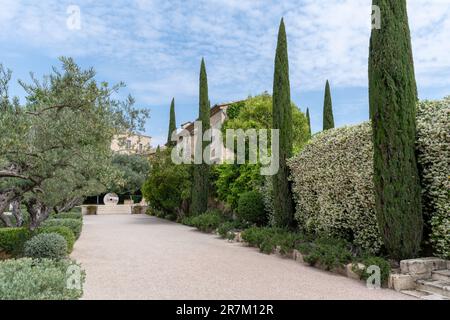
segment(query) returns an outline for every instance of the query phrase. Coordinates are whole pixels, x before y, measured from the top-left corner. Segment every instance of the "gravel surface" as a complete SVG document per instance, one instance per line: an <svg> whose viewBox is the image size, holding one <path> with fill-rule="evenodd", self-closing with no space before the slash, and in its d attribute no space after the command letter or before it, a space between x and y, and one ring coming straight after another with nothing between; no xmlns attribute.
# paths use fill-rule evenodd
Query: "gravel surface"
<svg viewBox="0 0 450 320"><path fill-rule="evenodd" d="M230 243L213 235L200 233L192 228L144 215L101 215L99 216L85 216L83 230L71 256L81 263L87 274L83 299L285 299L408 299L409 297L387 289L371 290L365 287L363 283L297 263L292 260L259 253L257 249L247 247L239 243Z"/></svg>

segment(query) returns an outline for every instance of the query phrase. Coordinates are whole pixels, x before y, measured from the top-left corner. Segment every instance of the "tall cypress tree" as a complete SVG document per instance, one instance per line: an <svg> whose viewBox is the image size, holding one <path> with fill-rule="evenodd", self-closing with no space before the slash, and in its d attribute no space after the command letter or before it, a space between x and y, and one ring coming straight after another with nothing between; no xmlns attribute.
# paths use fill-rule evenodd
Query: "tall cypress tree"
<svg viewBox="0 0 450 320"><path fill-rule="evenodd" d="M311 123L310 117L309 108L307 108L306 115L307 120L309 129L309 135L311 138L312 134Z"/></svg>
<svg viewBox="0 0 450 320"><path fill-rule="evenodd" d="M414 257L419 252L422 236L423 222L421 208L421 195L418 171L415 153L415 138L416 134L415 119L415 111L417 100L417 90L416 86L406 0L373 0L373 5L377 5L381 9L382 24L381 29L373 29L370 41L369 76L370 115L373 129L374 159L374 180L376 200L376 214L381 233L387 250L391 257L399 259Z"/></svg>
<svg viewBox="0 0 450 320"><path fill-rule="evenodd" d="M175 145L176 142L171 141L172 134L176 129L175 107L175 102L174 97L171 102L170 111L170 115L169 124L167 141L167 145Z"/></svg>
<svg viewBox="0 0 450 320"><path fill-rule="evenodd" d="M203 161L202 164L193 164L193 177L192 198L191 213L196 214L204 213L207 209L208 200L209 178L209 165ZM204 59L201 60L200 76L199 99L199 116L198 121L202 121L202 131L199 135L197 140L202 146L202 154L208 143L202 141L203 133L210 128L210 105L208 95L208 89L206 69Z"/></svg>
<svg viewBox="0 0 450 320"><path fill-rule="evenodd" d="M326 82L324 99L323 118L323 131L334 128L334 119L332 107L331 91L328 79Z"/></svg>
<svg viewBox="0 0 450 320"><path fill-rule="evenodd" d="M290 93L290 88L288 58L287 43L285 27L283 19L282 19L279 27L277 47L276 51L273 90L273 129L279 129L280 134L279 145L279 170L277 174L273 176L274 207L275 211L275 224L280 227L287 227L292 226L294 219L294 205L291 190L291 186L288 179L289 173L286 160L292 156L292 151L293 147L292 136L293 127L292 122L292 111Z"/></svg>

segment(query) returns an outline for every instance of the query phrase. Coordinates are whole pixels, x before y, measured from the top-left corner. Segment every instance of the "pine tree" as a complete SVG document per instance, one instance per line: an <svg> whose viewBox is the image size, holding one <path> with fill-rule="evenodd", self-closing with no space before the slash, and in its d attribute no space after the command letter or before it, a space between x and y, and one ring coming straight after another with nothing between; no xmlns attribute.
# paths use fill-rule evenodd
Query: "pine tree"
<svg viewBox="0 0 450 320"><path fill-rule="evenodd" d="M176 129L175 107L175 102L174 97L171 102L170 111L170 116L168 132L167 145L173 146L177 142L175 142L171 140L172 136L172 134Z"/></svg>
<svg viewBox="0 0 450 320"><path fill-rule="evenodd" d="M193 165L193 177L192 198L191 213L196 214L204 213L207 209L208 200L209 178L209 165L203 161L203 163ZM199 117L198 121L202 121L202 132L198 133L197 140L202 146L202 153L208 143L202 141L203 133L210 128L210 105L208 95L208 89L206 69L204 59L201 60L200 76L199 99Z"/></svg>
<svg viewBox="0 0 450 320"><path fill-rule="evenodd" d="M273 183L275 218L275 224L280 227L288 227L293 225L294 219L294 205L292 196L290 183L288 179L289 175L289 170L285 161L292 156L293 141L292 143L292 110L291 105L288 58L287 43L285 27L283 19L282 19L279 27L278 40L276 52L273 91L273 129L280 129L279 152L279 172L273 176Z"/></svg>
<svg viewBox="0 0 450 320"><path fill-rule="evenodd" d="M309 130L309 135L311 138L312 134L311 123L310 117L309 108L307 108L306 114Z"/></svg>
<svg viewBox="0 0 450 320"><path fill-rule="evenodd" d="M373 0L373 5L377 5L381 9L382 24L381 29L373 29L370 41L369 76L370 115L373 129L374 159L374 177L376 208L377 219L386 249L392 258L401 259L414 257L419 252L422 236L423 223L421 207L421 194L417 164L415 154L415 138L416 134L415 119L415 112L417 100L417 93L406 0L389 1L385 0Z"/></svg>
<svg viewBox="0 0 450 320"><path fill-rule="evenodd" d="M334 119L332 107L331 92L329 82L327 79L325 90L324 102L323 115L323 131L334 128Z"/></svg>

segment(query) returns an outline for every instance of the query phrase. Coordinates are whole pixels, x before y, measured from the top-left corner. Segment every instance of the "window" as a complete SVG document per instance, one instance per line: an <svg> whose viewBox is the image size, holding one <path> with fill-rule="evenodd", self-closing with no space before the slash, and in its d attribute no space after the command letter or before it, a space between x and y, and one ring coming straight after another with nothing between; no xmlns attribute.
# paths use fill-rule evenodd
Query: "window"
<svg viewBox="0 0 450 320"><path fill-rule="evenodd" d="M131 149L131 140L127 140L126 143L126 147L127 149Z"/></svg>
<svg viewBox="0 0 450 320"><path fill-rule="evenodd" d="M141 143L139 143L139 152L142 152L143 150L143 144Z"/></svg>

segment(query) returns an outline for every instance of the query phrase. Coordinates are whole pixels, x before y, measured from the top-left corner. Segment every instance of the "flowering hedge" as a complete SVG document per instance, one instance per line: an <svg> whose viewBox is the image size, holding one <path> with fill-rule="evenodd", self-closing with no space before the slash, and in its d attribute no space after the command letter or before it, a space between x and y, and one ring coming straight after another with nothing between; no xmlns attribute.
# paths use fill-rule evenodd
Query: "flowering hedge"
<svg viewBox="0 0 450 320"><path fill-rule="evenodd" d="M382 245L376 220L374 205L373 170L373 150L370 124L367 122L360 125L329 130L315 136L300 154L290 160L291 177L296 205L296 218L300 226L309 232L344 238L373 253L377 253ZM450 171L450 97L440 101L424 101L419 104L417 116L417 142L418 160L422 174L424 213L427 226L431 230L430 239L436 255L445 258L450 258Z"/></svg>
<svg viewBox="0 0 450 320"><path fill-rule="evenodd" d="M423 188L423 206L425 218L430 235L430 240L434 248L435 253L443 258L450 259L450 96L440 101L423 101L418 105L417 124L418 136L417 141L418 159L421 169L421 177Z"/></svg>
<svg viewBox="0 0 450 320"><path fill-rule="evenodd" d="M299 155L289 161L292 175L293 191L296 202L296 218L300 226L309 232L332 237L338 237L353 241L354 244L373 253L377 253L382 245L374 209L375 203L372 178L373 174L372 160L373 156L373 151L371 139L371 128L369 122L357 126L345 127L328 130L315 136Z"/></svg>

